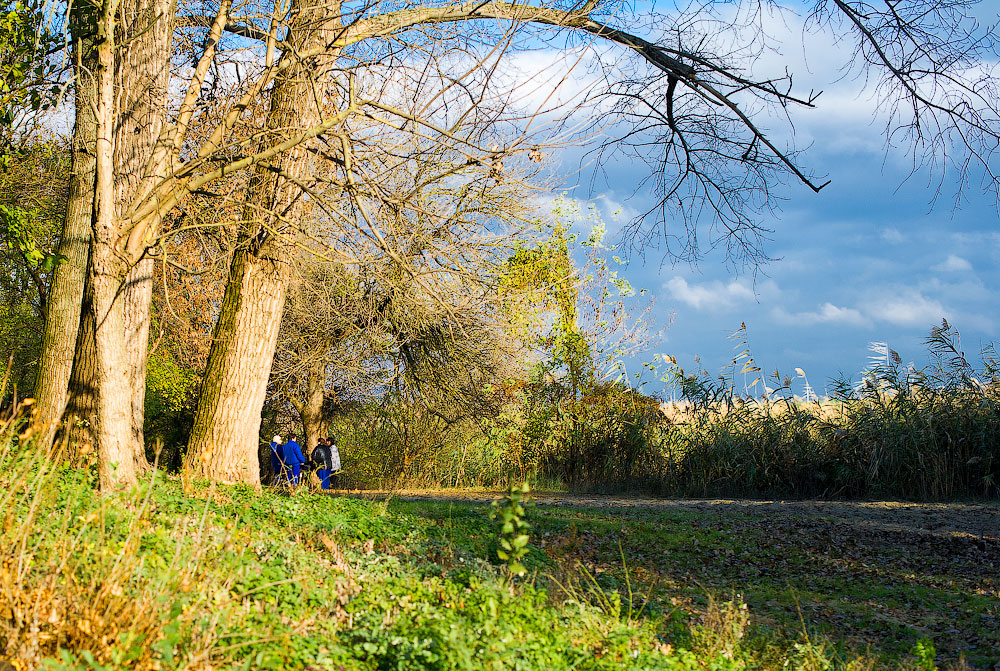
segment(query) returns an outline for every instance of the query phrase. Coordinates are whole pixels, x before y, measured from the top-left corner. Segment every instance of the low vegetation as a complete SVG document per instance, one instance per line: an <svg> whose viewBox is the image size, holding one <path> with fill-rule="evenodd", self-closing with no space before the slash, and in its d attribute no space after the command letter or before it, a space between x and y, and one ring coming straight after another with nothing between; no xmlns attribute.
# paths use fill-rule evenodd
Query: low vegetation
<svg viewBox="0 0 1000 671"><path fill-rule="evenodd" d="M0 456L0 506L5 511L0 539L0 668L89 669L624 669L992 669L1000 641L996 635L1000 604L995 577L1000 558L995 538L947 540L883 533L873 536L821 521L784 519L775 524L750 516L521 507L520 492L494 508L502 513L491 520L488 505L372 501L199 483L155 472L129 493L98 494L95 469L69 468L8 435ZM503 542L528 552L503 555ZM511 522L516 534L497 526L498 520Z"/></svg>
<svg viewBox="0 0 1000 671"><path fill-rule="evenodd" d="M582 394L572 394L557 381L539 379L508 391L500 413L477 424L447 425L430 415L411 420L412 434L394 431L396 407L371 408L363 422L350 415L336 425L354 487L388 488L394 485L496 487L527 480L538 486L609 492L645 492L660 495L801 498L893 499L935 501L969 498L994 499L1000 496L1000 389L995 352L984 351L981 365L975 368L957 348L958 333L946 323L931 330L928 342L933 364L919 372L891 359L867 371L859 382L840 381L834 399L806 401L792 397L789 380L777 378L779 388L754 399L735 393L732 381L677 373L685 402L669 406L616 384L591 385Z"/></svg>

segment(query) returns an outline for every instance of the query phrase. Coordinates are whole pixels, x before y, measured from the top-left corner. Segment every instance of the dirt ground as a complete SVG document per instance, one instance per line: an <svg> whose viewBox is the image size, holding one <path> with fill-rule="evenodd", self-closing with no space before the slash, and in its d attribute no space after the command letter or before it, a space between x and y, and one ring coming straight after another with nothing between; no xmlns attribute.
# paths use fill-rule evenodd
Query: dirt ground
<svg viewBox="0 0 1000 671"><path fill-rule="evenodd" d="M581 506L601 508L687 510L723 515L734 513L756 517L767 516L776 520L794 519L799 520L814 519L848 524L861 531L866 527L874 531L908 531L940 537L969 537L1000 543L1000 503L914 503L886 501L750 500L708 499L663 499L643 497L591 495L550 492L538 492L530 495L537 506ZM383 498L390 496L406 500L433 500L487 503L503 495L498 492L463 490L403 490L391 494L385 491L356 491L349 494L361 498Z"/></svg>
<svg viewBox="0 0 1000 671"><path fill-rule="evenodd" d="M856 649L906 657L917 638L933 639L941 669L1000 670L1000 502L922 503L867 501L672 499L537 492L530 496L540 509L576 506L591 509L594 514L554 516L571 522L557 533L552 525L538 540L538 546L552 562L561 566L584 565L594 575L614 575L621 567L624 550L634 579L663 603L671 603L697 616L704 590L723 595L739 590L758 622L794 637L804 623ZM349 492L353 496L372 499L454 501L486 506L503 493L471 490L408 490L393 492ZM622 516L621 525L613 524L616 512ZM645 512L664 514L649 520Z"/></svg>

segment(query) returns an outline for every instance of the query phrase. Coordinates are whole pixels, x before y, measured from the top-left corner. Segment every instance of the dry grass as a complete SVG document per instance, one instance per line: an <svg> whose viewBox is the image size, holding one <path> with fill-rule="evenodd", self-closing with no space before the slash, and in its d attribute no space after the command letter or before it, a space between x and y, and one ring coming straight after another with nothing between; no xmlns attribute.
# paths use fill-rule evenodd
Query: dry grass
<svg viewBox="0 0 1000 671"><path fill-rule="evenodd" d="M151 541L148 518L152 484L147 486L146 495L104 495L93 501L93 492L86 484L56 506L60 487L81 485L53 451L40 451L25 445L28 431L21 432L22 440L13 440L16 429L28 420L25 406L0 426L0 509L6 511L0 536L0 657L16 668L36 668L43 659L59 658L59 649L73 651L88 664L156 671L169 659L171 668L198 669L209 668L210 653L215 644L221 611L210 612L204 596L191 592L194 585L216 582L205 556L219 541L208 542L206 527L182 527L157 539L175 548L169 564L149 567L150 556L142 548ZM184 662L176 665L172 658L179 640L185 640Z"/></svg>

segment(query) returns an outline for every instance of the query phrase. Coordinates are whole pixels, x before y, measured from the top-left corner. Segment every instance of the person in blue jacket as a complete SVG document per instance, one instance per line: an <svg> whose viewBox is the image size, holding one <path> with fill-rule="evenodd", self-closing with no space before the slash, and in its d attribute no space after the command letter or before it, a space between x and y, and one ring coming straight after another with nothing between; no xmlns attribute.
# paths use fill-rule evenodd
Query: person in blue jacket
<svg viewBox="0 0 1000 671"><path fill-rule="evenodd" d="M288 479L283 474L285 467L282 458L281 449L282 451L282 437L279 435L275 435L272 440L269 446L270 450L270 461L272 469L271 485L276 485Z"/></svg>
<svg viewBox="0 0 1000 671"><path fill-rule="evenodd" d="M301 448L295 439L295 434L291 433L288 440L282 447L282 457L288 473L288 482L293 487L298 485L301 474L301 468L305 461Z"/></svg>

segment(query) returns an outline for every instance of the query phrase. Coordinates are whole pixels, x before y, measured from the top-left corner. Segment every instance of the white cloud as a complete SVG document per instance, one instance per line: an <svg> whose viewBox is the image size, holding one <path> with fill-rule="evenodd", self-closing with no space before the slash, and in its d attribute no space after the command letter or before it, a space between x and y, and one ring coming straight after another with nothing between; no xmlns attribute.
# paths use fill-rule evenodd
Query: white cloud
<svg viewBox="0 0 1000 671"><path fill-rule="evenodd" d="M985 247L991 247L1000 249L1000 233L994 232L968 231L958 231L951 234L951 238L955 243L975 249L981 250Z"/></svg>
<svg viewBox="0 0 1000 671"><path fill-rule="evenodd" d="M592 216L596 215L610 233L616 233L623 226L637 217L640 213L635 208L620 200L606 194L600 194L588 199L577 198L564 193L551 192L538 194L534 198L537 211L545 215L551 214L558 204L562 212L562 218L576 224L582 224L585 233L595 222Z"/></svg>
<svg viewBox="0 0 1000 671"><path fill-rule="evenodd" d="M604 80L604 71L615 66L615 52L603 44L596 45L582 45L566 49L551 48L512 52L504 55L494 79L509 93L508 106L514 107L529 116L538 115L541 126L578 113L585 118L576 120L581 123L596 112L594 103L586 103Z"/></svg>
<svg viewBox="0 0 1000 671"><path fill-rule="evenodd" d="M942 316L954 321L956 315L939 300L927 297L917 289L905 288L883 288L871 293L858 307L838 306L830 302L825 302L813 311L791 312L782 307L775 307L770 312L771 318L778 324L796 326L811 326L821 324L861 327L871 327L877 322L907 327L922 327L939 322Z"/></svg>
<svg viewBox="0 0 1000 671"><path fill-rule="evenodd" d="M933 277L920 283L917 288L922 292L934 295L951 305L959 305L966 306L975 304L994 305L1000 304L1000 294L993 285L987 285L981 278L962 274L961 281L947 282L937 277Z"/></svg>
<svg viewBox="0 0 1000 671"><path fill-rule="evenodd" d="M893 244L899 244L904 242L905 238L899 230L895 228L886 228L881 231L880 236L882 240Z"/></svg>
<svg viewBox="0 0 1000 671"><path fill-rule="evenodd" d="M683 277L675 276L663 285L674 298L697 309L721 310L748 303L755 303L763 296L772 297L781 292L773 281L766 281L755 286L748 281L740 279L724 283L718 280L697 284L689 284Z"/></svg>
<svg viewBox="0 0 1000 671"><path fill-rule="evenodd" d="M775 308L771 311L771 315L774 320L780 323L792 325L807 326L818 324L842 324L852 326L870 326L873 322L858 310L853 308L841 307L826 302L813 312L805 312L791 313L780 307Z"/></svg>
<svg viewBox="0 0 1000 671"><path fill-rule="evenodd" d="M866 315L874 320L887 322L899 326L925 326L939 322L942 317L953 319L953 314L938 301L925 296L918 291L911 289L902 289L892 293L874 297L869 300L863 308Z"/></svg>
<svg viewBox="0 0 1000 671"><path fill-rule="evenodd" d="M965 259L953 254L950 254L945 261L932 267L932 270L943 272L955 272L968 271L972 270L972 266L970 262Z"/></svg>

